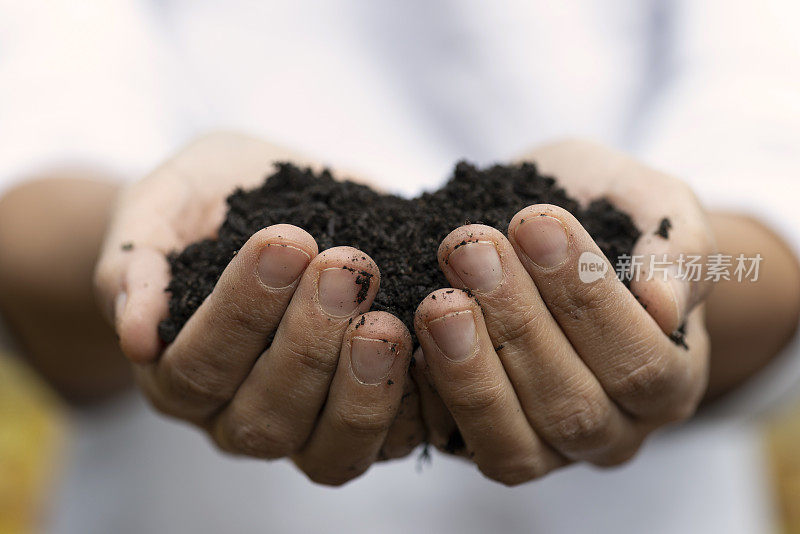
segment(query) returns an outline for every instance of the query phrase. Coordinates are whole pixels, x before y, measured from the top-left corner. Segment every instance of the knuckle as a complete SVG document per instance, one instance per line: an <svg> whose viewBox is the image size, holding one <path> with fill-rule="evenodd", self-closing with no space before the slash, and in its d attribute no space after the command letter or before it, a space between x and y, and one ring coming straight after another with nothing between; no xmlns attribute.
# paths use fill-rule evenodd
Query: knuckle
<svg viewBox="0 0 800 534"><path fill-rule="evenodd" d="M466 417L483 415L487 413L495 412L501 405L504 399L505 391L503 384L498 383L494 384L470 384L457 389L453 393L451 399L448 403L452 412L460 414Z"/></svg>
<svg viewBox="0 0 800 534"><path fill-rule="evenodd" d="M512 301L508 303L507 313L500 317L487 316L486 319L493 329L499 331L494 340L496 345L512 344L522 340L526 340L532 335L539 331L537 325L541 317L534 306L528 304L522 305L516 304Z"/></svg>
<svg viewBox="0 0 800 534"><path fill-rule="evenodd" d="M261 314L252 309L245 309L238 303L225 298L224 314L220 314L220 320L224 323L226 328L222 329L232 333L241 332L247 335L259 336L263 334L265 327L265 321ZM216 315L212 313L212 317Z"/></svg>
<svg viewBox="0 0 800 534"><path fill-rule="evenodd" d="M570 452L575 452L591 449L605 448L610 445L612 437L610 432L613 413L609 406L582 396L571 401L570 405L562 410L560 415L553 421L545 424L542 432L561 448Z"/></svg>
<svg viewBox="0 0 800 534"><path fill-rule="evenodd" d="M239 419L228 424L222 440L225 448L239 454L261 458L272 459L287 456L295 450L295 444L288 436L268 423L256 422L246 419Z"/></svg>
<svg viewBox="0 0 800 534"><path fill-rule="evenodd" d="M230 395L227 388L217 380L213 378L211 374L201 372L194 368L187 368L166 362L164 362L164 389L169 397L181 403L187 403L205 405L221 405L229 400Z"/></svg>
<svg viewBox="0 0 800 534"><path fill-rule="evenodd" d="M591 463L596 466L601 467L614 467L622 465L628 462L634 458L640 449L642 443L638 443L627 447L621 448L603 456L602 459L593 460Z"/></svg>
<svg viewBox="0 0 800 534"><path fill-rule="evenodd" d="M335 415L335 425L345 434L361 436L379 436L387 433L393 421L384 414L380 413L373 407L352 407L342 410L338 410Z"/></svg>
<svg viewBox="0 0 800 534"><path fill-rule="evenodd" d="M698 403L691 400L685 400L685 401L674 403L669 409L665 410L663 418L665 423L674 423L688 420L693 416L697 409Z"/></svg>
<svg viewBox="0 0 800 534"><path fill-rule="evenodd" d="M662 418L665 423L671 423L684 421L690 419L695 413L703 397L706 390L706 382L703 376L692 383L688 382L676 394L672 396L672 401L663 412Z"/></svg>
<svg viewBox="0 0 800 534"><path fill-rule="evenodd" d="M352 470L329 470L331 469L308 470L304 471L307 477L313 482L320 485L335 487L340 487L362 474L365 470L354 469Z"/></svg>
<svg viewBox="0 0 800 534"><path fill-rule="evenodd" d="M652 403L655 399L666 401L675 398L676 392L682 390L686 379L686 373L682 366L673 360L661 356L653 355L648 357L640 364L625 374L618 385L619 396L630 401L647 401Z"/></svg>
<svg viewBox="0 0 800 534"><path fill-rule="evenodd" d="M175 407L174 402L170 402L164 398L163 392L159 391L149 385L139 382L139 389L150 404L156 411L164 415L172 417L179 417L183 414Z"/></svg>
<svg viewBox="0 0 800 534"><path fill-rule="evenodd" d="M547 300L547 305L554 315L560 317L569 317L577 321L588 320L597 315L598 311L605 308L610 298L614 297L613 293L609 292L604 284L596 283L594 284L580 284L580 287L575 287L571 290L562 291ZM602 321L597 322L602 325Z"/></svg>
<svg viewBox="0 0 800 534"><path fill-rule="evenodd" d="M495 462L484 464L479 464L479 469L483 475L506 486L513 487L538 478L542 477L546 472L538 458L530 455L524 455L505 462Z"/></svg>
<svg viewBox="0 0 800 534"><path fill-rule="evenodd" d="M308 343L303 340L293 339L286 335L283 347L289 358L297 362L304 370L309 372L313 375L322 376L330 376L335 372L339 358L331 355L338 355L340 347L338 341L335 346L333 342L324 340L322 336L312 343Z"/></svg>

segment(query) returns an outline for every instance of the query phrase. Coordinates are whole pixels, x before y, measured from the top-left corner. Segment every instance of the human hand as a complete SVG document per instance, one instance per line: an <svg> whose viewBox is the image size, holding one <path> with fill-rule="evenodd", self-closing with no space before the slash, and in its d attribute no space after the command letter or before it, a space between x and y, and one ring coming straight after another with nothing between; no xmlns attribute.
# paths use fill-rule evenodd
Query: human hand
<svg viewBox="0 0 800 534"><path fill-rule="evenodd" d="M609 265L605 276L589 284L579 280L579 257L586 252L605 258L597 245L569 211L550 205L533 205L522 210L509 222L508 239L499 231L483 225L466 225L451 232L439 246L439 265L454 288L469 289L476 299L461 290L443 289L430 294L418 307L414 324L421 347L415 354L414 378L419 384L423 415L431 442L441 449L469 456L486 476L506 484L519 484L577 460L604 466L622 463L633 455L650 432L667 423L686 419L694 412L706 388L709 348L701 304L708 291L707 283L683 281L671 270L666 281L659 276L649 279L647 267L632 283L630 292L614 274L615 266ZM693 254L707 256L715 246L702 208L686 185L615 152L583 142L564 142L540 148L524 158L537 162L542 173L556 177L570 195L583 202L603 196L631 216L642 233L632 255ZM663 216L673 223L668 240L654 235ZM685 347L675 343L667 336L685 323Z"/></svg>
<svg viewBox="0 0 800 534"><path fill-rule="evenodd" d="M263 142L239 135L217 134L196 141L148 177L127 189L120 198L96 271L97 294L102 307L115 326L124 353L132 361L138 386L159 411L202 427L222 450L263 458L290 457L313 481L337 485L360 475L377 459L407 455L424 436L413 382L406 379L412 339L400 320L385 312L367 312L379 288L380 272L369 256L351 247L335 247L319 253L313 237L298 227L278 224L255 233L231 260L209 297L203 302L170 345L164 347L157 334L158 323L167 315L167 295L164 291L170 277L166 254L213 235L225 213L225 197L236 187L257 185L275 161L304 159Z"/></svg>

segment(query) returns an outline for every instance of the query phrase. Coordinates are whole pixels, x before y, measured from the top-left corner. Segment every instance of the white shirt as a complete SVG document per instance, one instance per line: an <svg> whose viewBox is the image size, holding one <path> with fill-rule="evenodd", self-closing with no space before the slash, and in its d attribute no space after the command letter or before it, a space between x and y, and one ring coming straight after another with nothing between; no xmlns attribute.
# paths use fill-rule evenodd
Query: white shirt
<svg viewBox="0 0 800 534"><path fill-rule="evenodd" d="M746 208L771 221L800 246L796 183L800 160L800 71L799 8L790 0L692 0L628 2L624 0L380 2L364 0L298 2L94 0L78 4L62 0L43 3L0 1L0 188L36 170L67 161L88 162L136 179L197 134L220 127L245 130L377 178L390 189L406 193L436 186L461 156L482 163L506 159L539 142L562 136L584 136L622 149L689 181L709 205ZM630 464L609 472L578 465L513 490L483 479L473 466L438 455L418 473L415 458L374 466L366 476L338 490L313 485L286 462L264 462L223 457L195 430L157 415L135 395L104 407L74 413L73 444L50 526L53 533L362 531L397 532L765 532L773 522L757 428L750 420L727 416L701 418L677 431L656 435ZM739 395L762 402L772 390L789 388L798 372L796 347L774 366L786 387L767 373ZM747 180L755 175L769 185L752 190Z"/></svg>

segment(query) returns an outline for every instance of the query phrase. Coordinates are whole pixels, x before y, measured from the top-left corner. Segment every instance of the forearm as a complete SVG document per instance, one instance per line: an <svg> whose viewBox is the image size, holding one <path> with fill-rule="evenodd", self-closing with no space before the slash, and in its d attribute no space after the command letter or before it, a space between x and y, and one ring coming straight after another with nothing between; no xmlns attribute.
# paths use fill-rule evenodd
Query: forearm
<svg viewBox="0 0 800 534"><path fill-rule="evenodd" d="M784 348L796 332L800 315L800 269L797 258L782 239L757 220L746 216L728 213L712 213L710 219L720 253L735 257L742 253L747 257L762 256L758 281L740 281L733 280L717 282L706 304L707 325L711 339L711 363L707 399L713 399L735 388L761 369Z"/></svg>
<svg viewBox="0 0 800 534"><path fill-rule="evenodd" d="M101 318L93 298L92 273L106 224L118 187L110 183L82 178L86 173L58 173L50 177L29 182L7 193L0 201L0 314L28 360L54 388L71 401L86 402L113 394L129 383L129 367L120 354L112 330Z"/></svg>

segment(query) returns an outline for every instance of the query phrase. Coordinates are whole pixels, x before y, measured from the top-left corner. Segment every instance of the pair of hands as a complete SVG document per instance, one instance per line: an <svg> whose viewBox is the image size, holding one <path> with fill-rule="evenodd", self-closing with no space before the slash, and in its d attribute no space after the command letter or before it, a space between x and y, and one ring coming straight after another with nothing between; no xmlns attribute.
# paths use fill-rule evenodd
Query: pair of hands
<svg viewBox="0 0 800 534"><path fill-rule="evenodd" d="M298 227L278 224L255 233L231 261L213 291L169 346L162 347L156 327L167 312L168 253L214 233L225 213L225 197L234 188L258 185L274 161L287 160L309 164L303 158L258 140L233 134L214 134L192 144L145 179L127 189L120 198L95 275L100 304L115 325L123 351L133 363L138 384L158 410L202 427L222 450L264 458L288 457L315 482L339 485L363 473L374 461L405 456L425 439L441 449L468 457L490 478L508 484L522 483L576 460L611 466L631 457L654 428L691 416L706 389L709 351L701 304L709 288L704 284L643 274L630 287L640 301L611 273L591 283L580 282L577 259L586 251L604 257L584 228L565 210L549 205L528 206L511 219L507 236L484 225L458 227L443 240L438 252L440 266L454 289L470 289L480 303L461 290L439 289L424 299L417 309L414 326L420 343L409 375L411 336L401 321L388 313L368 311L379 287L380 269L365 253L345 246L319 252L313 237ZM552 175L581 203L603 196L631 215L642 234L634 255L710 254L714 242L703 211L687 186L615 152L582 142L562 142L543 147L524 156ZM668 240L653 235L662 217L669 217L673 227ZM687 349L673 343L667 335L685 323ZM359 296L365 276L370 279L368 292Z"/></svg>

